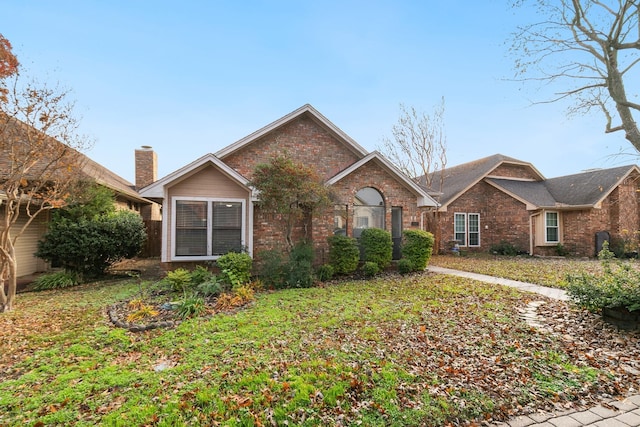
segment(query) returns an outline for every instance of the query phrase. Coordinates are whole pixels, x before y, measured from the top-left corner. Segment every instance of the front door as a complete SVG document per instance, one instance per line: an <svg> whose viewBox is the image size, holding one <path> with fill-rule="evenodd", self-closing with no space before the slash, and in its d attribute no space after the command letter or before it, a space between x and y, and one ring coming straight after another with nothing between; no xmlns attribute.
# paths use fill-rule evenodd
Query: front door
<svg viewBox="0 0 640 427"><path fill-rule="evenodd" d="M402 207L392 207L392 216L391 220L392 224L392 230L391 230L393 245L393 260L399 260L402 256L401 252L402 238Z"/></svg>

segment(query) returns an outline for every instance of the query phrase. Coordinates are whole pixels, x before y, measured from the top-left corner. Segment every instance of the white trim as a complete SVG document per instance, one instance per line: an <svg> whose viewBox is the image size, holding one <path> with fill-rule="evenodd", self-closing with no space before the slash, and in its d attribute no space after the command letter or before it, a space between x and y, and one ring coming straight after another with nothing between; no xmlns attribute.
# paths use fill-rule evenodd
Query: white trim
<svg viewBox="0 0 640 427"><path fill-rule="evenodd" d="M249 180L212 154L207 154L164 177L159 180L140 190L140 196L148 198L155 198L166 197L164 188L179 182L189 176L204 165L211 164L217 167L222 172L230 178L245 187L250 189L248 184Z"/></svg>
<svg viewBox="0 0 640 427"><path fill-rule="evenodd" d="M550 210L548 211L544 211L544 240L545 244L550 245L561 243L562 239L561 240L560 217L560 211ZM556 213L556 218L557 224L555 227L557 230L557 235L558 239L555 241L549 241L547 232L549 227L547 223L547 213Z"/></svg>
<svg viewBox="0 0 640 427"><path fill-rule="evenodd" d="M481 247L481 217L480 213L477 213L473 212L471 213L467 213L467 239L468 247ZM469 223L469 216L471 215L477 215L478 223L478 229L477 233L478 237L478 244L476 245L471 245L470 240L470 235L471 233Z"/></svg>
<svg viewBox="0 0 640 427"><path fill-rule="evenodd" d="M189 256L182 256L176 255L176 219L177 221L176 209L177 201L200 201L207 202L207 253L211 253L212 247L211 234L211 228L213 225L213 211L210 207L213 202L230 202L241 203L242 208L241 239L241 245L245 246L247 242L246 240L247 228L247 200L240 198L201 197L176 196L171 198L172 213L171 224L171 245L170 252L171 256L170 260L174 262L183 261L199 261L214 260L218 259L221 255ZM251 235L253 234L251 229Z"/></svg>
<svg viewBox="0 0 640 427"><path fill-rule="evenodd" d="M169 262L169 252L167 246L169 230L169 227L167 227L168 222L167 218L169 210L169 200L166 194L162 202L162 234L161 257L161 262ZM165 189L165 193L169 193L167 189Z"/></svg>
<svg viewBox="0 0 640 427"><path fill-rule="evenodd" d="M467 245L467 214L462 212L454 212L453 223L454 228L453 233L453 240L457 242L460 247L466 247ZM461 215L464 219L463 223L465 228L463 232L461 232L457 231L456 226L457 226L456 217L456 216ZM464 240L463 242L459 242L459 241L456 237L457 234L464 234Z"/></svg>
<svg viewBox="0 0 640 427"><path fill-rule="evenodd" d="M480 213L474 212L454 212L453 221L453 240L457 242L456 235L462 233L456 231L456 215L460 215L464 217L464 242L458 244L460 247L464 247L475 248L481 247L481 217ZM470 245L470 237L469 216L471 215L476 215L478 219L478 244Z"/></svg>

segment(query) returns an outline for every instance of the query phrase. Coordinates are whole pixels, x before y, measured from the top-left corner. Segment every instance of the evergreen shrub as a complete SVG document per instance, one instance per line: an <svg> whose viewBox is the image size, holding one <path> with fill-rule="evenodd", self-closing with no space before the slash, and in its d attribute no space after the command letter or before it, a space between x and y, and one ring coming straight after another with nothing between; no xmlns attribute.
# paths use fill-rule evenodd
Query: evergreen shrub
<svg viewBox="0 0 640 427"><path fill-rule="evenodd" d="M370 228L362 231L360 238L360 242L363 252L363 258L364 262L375 262L378 266L379 270L383 270L390 265L392 258L393 245L392 240L391 233L385 230L376 228Z"/></svg>
<svg viewBox="0 0 640 427"><path fill-rule="evenodd" d="M358 268L360 257L360 252L357 240L351 237L340 235L335 235L328 237L329 249L329 264L333 267L335 274L349 274L353 272Z"/></svg>

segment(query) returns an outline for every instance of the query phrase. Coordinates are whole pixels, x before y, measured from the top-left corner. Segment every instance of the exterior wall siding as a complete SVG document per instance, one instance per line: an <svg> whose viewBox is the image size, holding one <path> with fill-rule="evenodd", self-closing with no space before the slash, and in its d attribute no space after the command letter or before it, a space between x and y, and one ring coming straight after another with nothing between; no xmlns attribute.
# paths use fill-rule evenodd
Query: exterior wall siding
<svg viewBox="0 0 640 427"><path fill-rule="evenodd" d="M172 250L171 228L173 212L172 211L173 205L172 201L174 197L206 197L244 199L246 202L246 216L245 221L247 225L244 241L247 242L250 240L249 219L250 211L249 207L250 197L248 190L244 188L221 172L216 168L211 165L197 171L190 176L171 187L168 192L169 197L165 202L163 209L165 212L165 220L169 231L166 234L166 241L163 242L169 258L171 258Z"/></svg>
<svg viewBox="0 0 640 427"><path fill-rule="evenodd" d="M49 267L45 261L34 256L34 254L37 250L38 241L42 238L47 229L47 224L50 217L49 212L42 212L36 218L18 239L15 247L16 257L18 261L17 270L17 277L27 276L39 272L46 271ZM26 215L21 215L12 227L12 236L26 223Z"/></svg>

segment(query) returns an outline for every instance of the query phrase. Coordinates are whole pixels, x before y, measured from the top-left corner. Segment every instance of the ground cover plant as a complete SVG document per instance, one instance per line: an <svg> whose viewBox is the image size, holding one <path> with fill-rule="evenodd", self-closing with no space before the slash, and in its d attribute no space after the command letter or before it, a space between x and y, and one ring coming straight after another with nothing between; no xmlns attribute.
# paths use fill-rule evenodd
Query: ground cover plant
<svg viewBox="0 0 640 427"><path fill-rule="evenodd" d="M434 255L430 260L431 265L455 269L514 280L538 284L544 286L565 289L568 285L567 275L583 272L598 275L604 272L598 260L575 259L541 258L522 256L497 256L486 254L469 254L464 256L444 255ZM638 261L625 261L636 265Z"/></svg>
<svg viewBox="0 0 640 427"><path fill-rule="evenodd" d="M512 289L492 286L449 276L424 273L331 284L321 287L258 293L254 304L238 311L185 321L175 328L133 333L110 324L103 310L115 302L133 299L144 285L133 281L103 283L23 295L23 310L0 315L0 392L0 425L229 425L384 425L463 425L474 420L500 420L519 413L588 403L604 396L618 395L638 386L638 377L630 374L639 358L636 335L613 332L605 326L587 327L598 320L589 313L571 311L565 303L548 302L551 333L531 328L519 318L520 310L531 297ZM612 351L618 351L624 356L612 357Z"/></svg>

